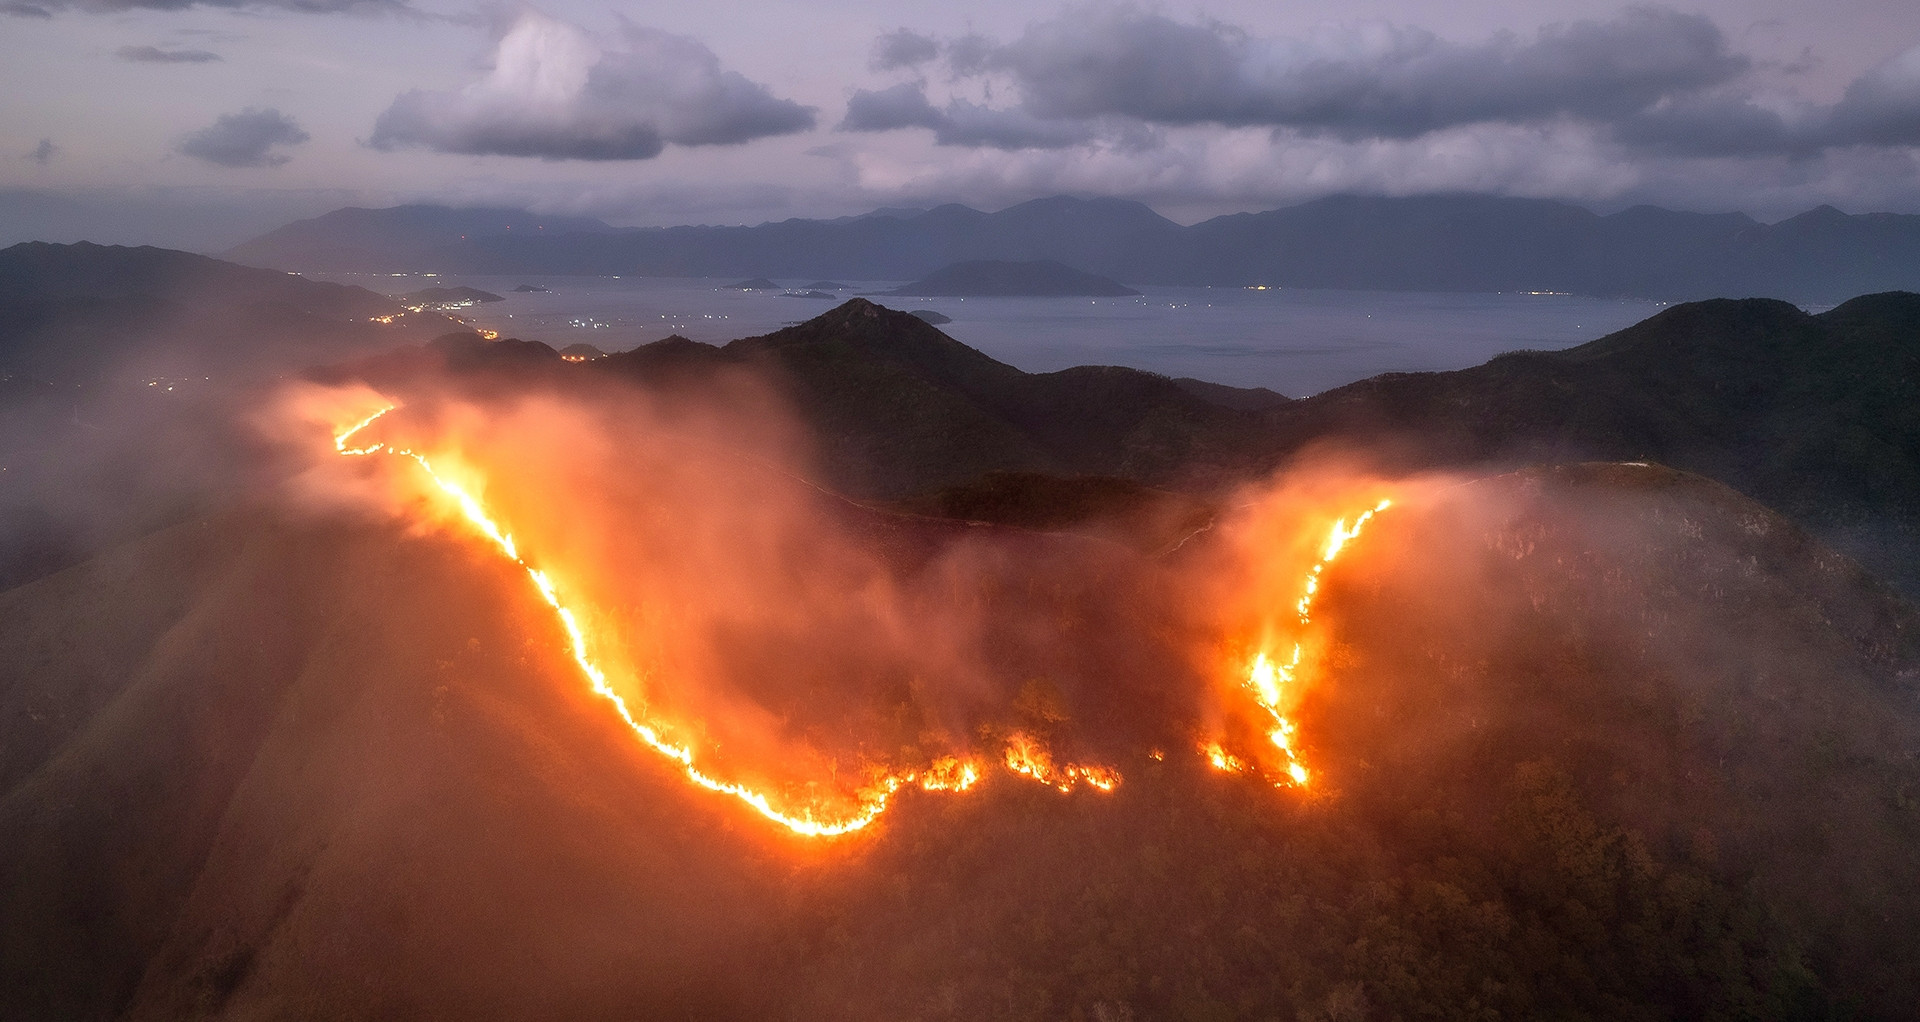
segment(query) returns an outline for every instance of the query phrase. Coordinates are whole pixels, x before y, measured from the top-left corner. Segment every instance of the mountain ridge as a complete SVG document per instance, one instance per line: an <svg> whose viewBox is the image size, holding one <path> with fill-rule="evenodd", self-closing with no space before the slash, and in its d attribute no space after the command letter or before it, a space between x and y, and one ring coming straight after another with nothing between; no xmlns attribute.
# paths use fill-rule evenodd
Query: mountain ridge
<svg viewBox="0 0 1920 1022"><path fill-rule="evenodd" d="M465 239L399 230L411 218L453 217L460 211L418 205L363 212L357 227L335 231L327 217L293 223L231 250L229 259L292 270L377 272L524 273L912 280L962 260L1053 260L1129 284L1297 287L1420 291L1551 291L1670 300L1761 296L1823 305L1872 291L1920 289L1920 216L1882 213L1848 215L1826 206L1768 226L1740 213L1692 214L1643 205L1604 215L1558 200L1450 194L1395 198L1344 194L1262 212L1227 214L1185 227L1132 200L1049 197L988 213L953 203L926 210L884 210L835 220L790 219L753 226L609 228L595 220L578 229L480 231Z"/></svg>

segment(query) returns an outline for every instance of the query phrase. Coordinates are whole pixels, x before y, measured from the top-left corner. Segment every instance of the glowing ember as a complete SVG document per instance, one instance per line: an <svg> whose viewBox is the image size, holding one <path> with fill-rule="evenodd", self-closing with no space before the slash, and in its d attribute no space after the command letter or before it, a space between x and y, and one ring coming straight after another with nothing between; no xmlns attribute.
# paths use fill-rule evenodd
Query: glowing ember
<svg viewBox="0 0 1920 1022"><path fill-rule="evenodd" d="M924 789L930 791L965 791L972 787L980 778L978 763L953 757L943 757L932 764L919 775L918 781Z"/></svg>
<svg viewBox="0 0 1920 1022"><path fill-rule="evenodd" d="M1246 769L1246 765L1243 761L1227 752L1218 742L1207 742L1200 749L1214 768L1223 772L1236 773L1242 772Z"/></svg>
<svg viewBox="0 0 1920 1022"><path fill-rule="evenodd" d="M880 774L855 794L853 807L836 815L825 815L813 807L795 809L779 806L765 793L715 776L697 765L693 747L668 739L662 724L643 717L608 683L606 671L597 663L577 613L564 598L550 574L526 561L509 533L491 515L475 493L437 470L429 458L419 452L382 443L354 446L352 439L398 406L388 405L335 434L334 447L340 455L364 457L382 453L411 460L491 545L522 570L565 631L572 659L597 695L609 702L629 729L650 749L676 763L688 780L705 789L733 797L798 835L837 836L861 830L879 818L898 789L914 783L929 792L962 792L971 789L982 777L978 762L951 756L937 759L922 770ZM1026 735L1016 734L1009 744L1004 763L1011 770L1067 792L1082 782L1099 791L1110 792L1120 783L1119 774L1111 768L1073 764L1056 767L1046 749Z"/></svg>
<svg viewBox="0 0 1920 1022"><path fill-rule="evenodd" d="M1069 792L1079 783L1083 782L1099 791L1110 792L1118 785L1120 778L1118 772L1106 767L1071 764L1056 767L1050 752L1031 736L1016 731L1009 739L1003 760L1009 770L1055 788L1064 793Z"/></svg>

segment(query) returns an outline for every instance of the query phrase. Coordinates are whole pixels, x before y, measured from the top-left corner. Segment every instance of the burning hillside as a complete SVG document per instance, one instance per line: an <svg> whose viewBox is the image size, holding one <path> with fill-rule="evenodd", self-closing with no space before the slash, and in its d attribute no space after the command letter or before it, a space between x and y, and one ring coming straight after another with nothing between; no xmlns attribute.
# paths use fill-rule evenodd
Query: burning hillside
<svg viewBox="0 0 1920 1022"><path fill-rule="evenodd" d="M1004 538L990 534L936 542L911 563L872 548L849 517L877 518L811 486L774 460L783 452L742 450L689 436L690 427L734 437L791 435L793 426L676 422L629 404L614 414L516 399L502 409L428 395L409 408L377 395L338 391L302 394L293 405L334 417L332 453L382 464L326 467L304 484L359 492L411 526L443 525L524 572L523 583L551 613L575 672L644 747L671 763L694 785L732 798L799 836L837 836L867 828L903 787L963 793L995 768L1060 790L1111 793L1124 779L1116 761L1199 750L1224 770L1255 770L1280 785L1308 784L1290 713L1325 644L1313 631L1312 610L1323 573L1388 499L1334 520L1293 493L1256 494L1220 525L1234 538L1236 561L1207 565L1220 590L1205 601L1234 610L1215 621L1171 604L1197 588L1181 571L1106 542L1055 551L1026 586L1086 575L1128 577L1128 590L1100 598L1108 615L1141 617L1160 661L1187 665L1159 682L1173 715L1147 734L1067 724L1113 717L1113 694L1053 646L1055 622L1076 608L1028 606L1016 619L981 596L1010 588ZM1360 481L1316 496L1333 507L1384 484ZM1238 685L1206 685L1224 673Z"/></svg>
<svg viewBox="0 0 1920 1022"><path fill-rule="evenodd" d="M833 470L845 450L944 452L965 435L901 432L898 448L832 433L875 396L801 399L776 364L672 348L650 366L564 363L538 345L457 341L323 374L260 412L272 489L0 595L0 1017L612 1017L922 1019L1899 1016L1919 996L1918 897L1920 619L1886 588L1779 516L1716 483L1648 464L1589 464L1492 474L1384 474L1327 454L1225 484L1225 456L1178 496L1130 481L1010 474L952 486L943 465L849 475L946 487L911 500L885 485L850 498ZM949 423L991 406L1027 431L975 435L1063 460L1082 447L1064 426L947 339L914 334L902 348L965 393ZM1128 439L1090 453L1167 483L1181 448L1251 419L1206 418L1138 379L1159 411L1113 413ZM854 307L867 367L910 362ZM832 320L795 339L833 353Z"/></svg>

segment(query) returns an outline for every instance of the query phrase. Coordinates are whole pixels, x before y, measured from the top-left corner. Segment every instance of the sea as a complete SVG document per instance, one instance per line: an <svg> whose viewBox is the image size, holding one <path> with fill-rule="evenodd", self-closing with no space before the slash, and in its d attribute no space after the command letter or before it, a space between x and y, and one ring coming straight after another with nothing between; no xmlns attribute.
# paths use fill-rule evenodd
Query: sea
<svg viewBox="0 0 1920 1022"><path fill-rule="evenodd" d="M877 296L900 282L776 280L783 290L741 290L736 279L347 274L314 275L395 295L427 288L469 286L504 298L453 311L478 328L561 347L583 342L612 353L677 334L710 344L759 335L817 316L847 298L862 296L902 311L930 310L951 318L939 328L963 343L1028 372L1047 372L1079 365L1115 365L1302 397L1384 373L1462 369L1511 350L1560 350L1604 336L1658 313L1667 303L1553 293L1445 293L1225 287L1143 287L1141 296L1116 298L1011 297L925 298ZM809 289L831 297L801 297Z"/></svg>

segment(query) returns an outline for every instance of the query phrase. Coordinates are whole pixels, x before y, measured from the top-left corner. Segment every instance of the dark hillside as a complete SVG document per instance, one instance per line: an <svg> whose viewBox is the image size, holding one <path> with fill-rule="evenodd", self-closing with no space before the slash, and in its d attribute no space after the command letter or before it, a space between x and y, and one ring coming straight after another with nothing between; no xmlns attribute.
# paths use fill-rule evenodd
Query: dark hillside
<svg viewBox="0 0 1920 1022"><path fill-rule="evenodd" d="M0 471L0 586L32 578L178 518L210 492L235 485L251 469L234 417L256 388L317 362L330 362L400 343L420 343L457 323L438 312L408 313L398 302L372 292L164 249L27 243L0 250Z"/></svg>
<svg viewBox="0 0 1920 1022"><path fill-rule="evenodd" d="M1914 614L1787 523L1722 487L1662 470L1598 467L1483 481L1383 518L1325 595L1343 656L1303 712L1306 749L1320 776L1312 795L1209 772L1183 749L1123 759L1127 782L1110 797L1068 796L997 774L967 799L905 799L871 836L800 854L635 748L554 654L564 641L504 568L457 539L247 514L191 523L0 597L0 685L8 762L0 800L0 1017L19 1018L590 1016L921 1018L1277 1017L1902 1018L1920 987L1920 951L1912 938L1918 849ZM1007 591L1037 593L1039 620L1074 620L1119 597L1111 588L1033 585L1013 563ZM1123 662L1107 699L1152 698Z"/></svg>
<svg viewBox="0 0 1920 1022"><path fill-rule="evenodd" d="M715 349L680 341L659 342L594 364L641 381L686 365L753 365L774 373L817 433L830 483L862 496L893 497L966 482L990 470L1010 470L1127 476L1149 481L1218 477L1232 462L1233 434L1254 423L1250 414L1206 400L1166 377L1119 367L1081 367L1048 374L1027 374L959 343L912 315L856 299L803 324Z"/></svg>
<svg viewBox="0 0 1920 1022"><path fill-rule="evenodd" d="M1279 450L1292 450L1330 438L1376 450L1397 451L1406 464L1445 465L1600 460L1656 461L1719 479L1806 523L1915 592L1920 587L1920 392L1920 294L1894 293L1859 298L1816 317L1787 304L1762 300L1701 302L1676 307L1608 337L1558 353L1513 353L1456 373L1386 375L1290 404L1271 413Z"/></svg>
<svg viewBox="0 0 1920 1022"><path fill-rule="evenodd" d="M749 365L769 372L815 429L827 483L862 497L901 497L968 483L989 471L1111 476L1204 494L1328 446L1356 451L1394 470L1458 467L1488 472L1528 464L1593 460L1658 462L1716 478L1788 514L1910 592L1920 592L1920 332L1920 295L1893 293L1858 298L1817 317L1769 300L1711 301L1677 306L1614 335L1560 353L1516 352L1458 372L1386 375L1293 402L1116 367L1084 367L1030 375L970 349L915 317L856 299L802 325L717 348L675 338L594 362L592 371L664 387Z"/></svg>

